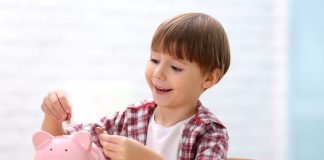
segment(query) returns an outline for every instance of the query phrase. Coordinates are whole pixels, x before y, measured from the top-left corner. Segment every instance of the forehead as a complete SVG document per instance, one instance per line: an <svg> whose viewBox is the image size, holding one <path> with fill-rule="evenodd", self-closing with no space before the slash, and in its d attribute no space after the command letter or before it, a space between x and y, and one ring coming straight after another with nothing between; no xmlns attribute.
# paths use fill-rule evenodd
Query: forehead
<svg viewBox="0 0 324 160"><path fill-rule="evenodd" d="M151 56L164 56L170 58L170 59L178 61L184 64L190 63L192 63L187 60L188 59L179 58L174 54L165 53L161 52L153 51L152 49L151 54Z"/></svg>

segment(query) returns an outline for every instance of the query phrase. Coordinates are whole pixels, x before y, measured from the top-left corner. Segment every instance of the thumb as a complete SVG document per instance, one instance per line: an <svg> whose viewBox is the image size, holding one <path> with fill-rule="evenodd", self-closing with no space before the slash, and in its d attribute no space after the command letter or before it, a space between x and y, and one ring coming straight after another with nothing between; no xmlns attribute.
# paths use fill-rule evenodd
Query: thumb
<svg viewBox="0 0 324 160"><path fill-rule="evenodd" d="M108 134L106 130L105 132L105 129L101 127L99 127L99 126L95 128L95 131L97 135L100 140L101 142L101 140L105 140L109 134Z"/></svg>
<svg viewBox="0 0 324 160"><path fill-rule="evenodd" d="M95 131L97 135L99 135L103 133L107 133L104 128L103 128L99 126L95 128Z"/></svg>

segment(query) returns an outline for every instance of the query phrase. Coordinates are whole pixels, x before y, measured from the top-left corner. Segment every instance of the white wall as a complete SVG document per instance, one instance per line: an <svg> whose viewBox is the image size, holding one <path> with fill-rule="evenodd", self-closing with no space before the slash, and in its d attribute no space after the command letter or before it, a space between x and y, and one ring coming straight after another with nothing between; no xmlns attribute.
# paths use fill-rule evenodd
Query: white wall
<svg viewBox="0 0 324 160"><path fill-rule="evenodd" d="M175 1L140 1L123 0L119 1L101 0L86 1L42 0L21 1L17 0L0 0L0 155L0 159L12 160L25 159L32 159L34 151L31 142L32 133L39 128L42 118L40 107L43 98L49 91L59 89L65 90L69 95L72 102L74 114L73 122L85 122L97 120L102 116L122 108L126 105L151 96L144 78L144 67L148 57L151 38L157 26L165 19L180 13L192 11L208 13L216 18L224 25L229 37L232 54L232 62L229 72L219 84L210 90L202 97L203 103L211 109L227 126L230 136L230 156L240 156L261 159L286 159L287 144L286 113L286 74L287 69L286 50L286 15L287 5L278 0L260 0L244 1L239 0Z"/></svg>

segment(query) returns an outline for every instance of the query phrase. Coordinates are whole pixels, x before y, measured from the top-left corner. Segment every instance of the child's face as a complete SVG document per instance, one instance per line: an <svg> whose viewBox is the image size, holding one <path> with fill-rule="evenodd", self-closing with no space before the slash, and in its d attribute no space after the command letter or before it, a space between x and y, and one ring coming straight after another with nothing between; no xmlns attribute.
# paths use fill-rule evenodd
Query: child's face
<svg viewBox="0 0 324 160"><path fill-rule="evenodd" d="M148 62L146 68L145 76L148 84L152 92L153 98L155 102L158 106L162 107L179 107L190 106L195 105L197 100L203 91L204 89L205 77L201 73L200 69L196 63L188 62L190 61L176 59L169 55L156 52L152 51Z"/></svg>

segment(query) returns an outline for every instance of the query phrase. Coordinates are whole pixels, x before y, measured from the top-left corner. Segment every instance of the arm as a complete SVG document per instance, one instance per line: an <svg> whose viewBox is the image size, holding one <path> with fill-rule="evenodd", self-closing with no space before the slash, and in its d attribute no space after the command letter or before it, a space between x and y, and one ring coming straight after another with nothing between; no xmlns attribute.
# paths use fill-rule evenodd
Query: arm
<svg viewBox="0 0 324 160"><path fill-rule="evenodd" d="M198 153L197 154L195 159L198 160L225 160L227 156L227 141L226 143L223 139L216 144L212 145L214 146L209 146L202 150Z"/></svg>
<svg viewBox="0 0 324 160"><path fill-rule="evenodd" d="M62 135L66 135L67 133L63 128L62 123L59 122L55 120L51 117L47 115L45 115L41 126L41 129L55 136Z"/></svg>
<svg viewBox="0 0 324 160"><path fill-rule="evenodd" d="M228 145L228 137L227 133L225 129L222 129L210 134L205 134L205 135L201 141L201 142L198 147L197 154L195 159L198 160L225 160L227 155Z"/></svg>
<svg viewBox="0 0 324 160"><path fill-rule="evenodd" d="M62 123L64 121L68 118L71 118L67 115L71 115L71 108L63 91L56 91L55 92L51 92L46 96L44 98L41 107L44 113L44 118L41 127L41 129L55 136L67 134L67 132L65 132L63 128Z"/></svg>

